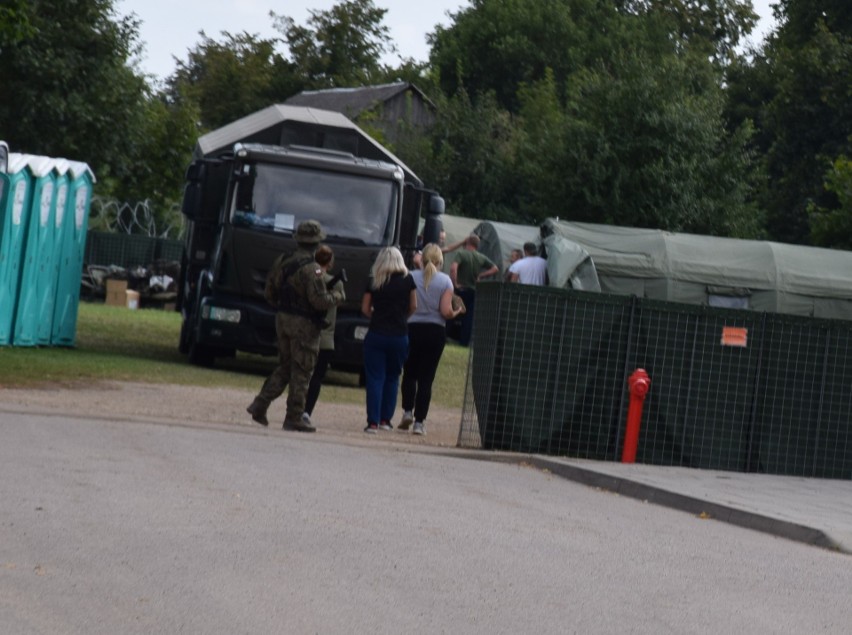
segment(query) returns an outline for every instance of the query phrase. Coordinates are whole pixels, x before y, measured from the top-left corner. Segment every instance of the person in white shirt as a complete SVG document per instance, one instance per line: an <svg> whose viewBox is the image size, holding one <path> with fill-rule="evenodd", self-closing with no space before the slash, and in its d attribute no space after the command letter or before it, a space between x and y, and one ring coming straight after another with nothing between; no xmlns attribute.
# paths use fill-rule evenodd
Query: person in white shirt
<svg viewBox="0 0 852 635"><path fill-rule="evenodd" d="M542 286L547 284L547 261L538 255L538 250L535 244L531 242L524 243L524 252L525 256L511 265L509 269L509 278L511 282L519 282L523 284L538 285Z"/></svg>

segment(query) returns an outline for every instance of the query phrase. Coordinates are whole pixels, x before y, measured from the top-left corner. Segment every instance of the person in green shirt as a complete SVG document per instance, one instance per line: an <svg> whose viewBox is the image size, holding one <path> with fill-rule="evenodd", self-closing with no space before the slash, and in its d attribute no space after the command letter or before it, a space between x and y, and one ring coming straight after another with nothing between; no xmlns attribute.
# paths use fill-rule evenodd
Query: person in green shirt
<svg viewBox="0 0 852 635"><path fill-rule="evenodd" d="M459 337L459 344L463 346L469 346L472 333L473 317L475 298L475 289L476 283L483 279L496 275L499 271L499 267L486 256L478 251L480 240L476 234L470 234L465 241L463 249L456 254L450 269L450 277L457 293L463 301L467 311L462 316L461 331Z"/></svg>

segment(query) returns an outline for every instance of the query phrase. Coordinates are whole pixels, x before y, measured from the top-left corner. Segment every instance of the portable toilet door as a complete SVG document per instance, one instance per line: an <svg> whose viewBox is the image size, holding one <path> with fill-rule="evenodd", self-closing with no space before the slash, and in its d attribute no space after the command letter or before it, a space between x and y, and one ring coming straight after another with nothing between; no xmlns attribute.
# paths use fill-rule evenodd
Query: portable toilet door
<svg viewBox="0 0 852 635"><path fill-rule="evenodd" d="M29 214L31 190L31 178L24 156L14 153L8 156L8 174L0 174L3 184L3 201L0 207L0 345L11 345L13 338L13 330L16 311L21 268Z"/></svg>
<svg viewBox="0 0 852 635"><path fill-rule="evenodd" d="M54 193L52 207L48 214L50 226L40 247L39 259L40 263L37 285L38 295L38 310L36 343L41 346L50 345L53 322L61 256L61 240L69 189L68 161L64 159L53 159Z"/></svg>
<svg viewBox="0 0 852 635"><path fill-rule="evenodd" d="M62 222L59 275L56 294L51 343L60 346L74 346L76 341L76 331L83 264L84 260L88 220L93 185L95 177L86 163L70 161L68 173L69 179L69 188L64 218Z"/></svg>
<svg viewBox="0 0 852 635"><path fill-rule="evenodd" d="M41 314L40 303L43 298L44 270L52 265L52 257L54 226L53 214L55 201L55 179L54 160L48 157L30 155L27 164L33 180L29 219L25 242L13 336L13 346L33 346L37 344L39 321Z"/></svg>

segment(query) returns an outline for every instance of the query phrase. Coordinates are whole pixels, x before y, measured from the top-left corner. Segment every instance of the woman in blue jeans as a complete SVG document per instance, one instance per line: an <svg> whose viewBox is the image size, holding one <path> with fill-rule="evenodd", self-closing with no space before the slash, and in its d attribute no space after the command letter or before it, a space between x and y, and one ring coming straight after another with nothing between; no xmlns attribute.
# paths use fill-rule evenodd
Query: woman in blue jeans
<svg viewBox="0 0 852 635"><path fill-rule="evenodd" d="M364 342L364 361L366 392L367 426L364 432L375 433L380 429L392 430L391 420L396 406L401 371L408 353L408 339L407 318L416 311L417 304L415 283L405 264L400 251L393 246L380 250L372 269L370 278L361 303L362 313L370 319L369 329Z"/></svg>

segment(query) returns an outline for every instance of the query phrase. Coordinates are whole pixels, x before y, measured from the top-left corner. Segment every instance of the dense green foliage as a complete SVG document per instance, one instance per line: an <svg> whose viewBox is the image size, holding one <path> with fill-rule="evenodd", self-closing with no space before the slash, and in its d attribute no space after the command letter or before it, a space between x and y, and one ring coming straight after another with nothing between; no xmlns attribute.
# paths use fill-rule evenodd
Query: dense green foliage
<svg viewBox="0 0 852 635"><path fill-rule="evenodd" d="M313 10L303 26L286 15L269 14L280 38L264 39L250 33L199 34L199 42L161 85L142 75L132 63L140 48L137 18L117 16L115 0L11 0L0 7L0 83L12 98L0 101L0 134L14 150L86 160L98 175L98 193L130 201L146 199L164 214L180 199L182 175L198 135L302 91L400 80L416 82L436 106L436 123L431 131L402 130L393 150L446 198L449 213L531 224L550 217L756 238L850 248L849 164L852 148L852 7L847 0L779 0L775 6L779 27L752 51L743 46L757 19L749 0L469 0L429 35L430 57L426 63L400 59L396 68L382 64L383 55L396 49L383 23L387 12L372 0L343 0L326 11Z"/></svg>

